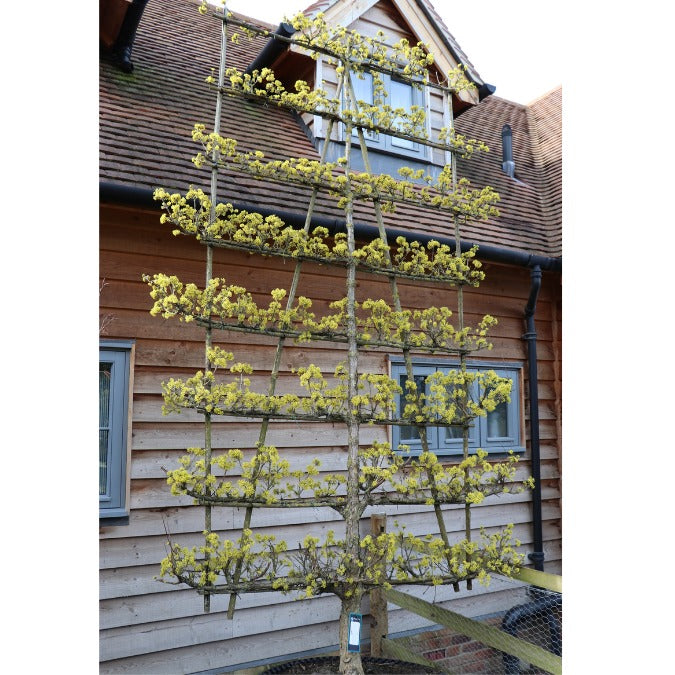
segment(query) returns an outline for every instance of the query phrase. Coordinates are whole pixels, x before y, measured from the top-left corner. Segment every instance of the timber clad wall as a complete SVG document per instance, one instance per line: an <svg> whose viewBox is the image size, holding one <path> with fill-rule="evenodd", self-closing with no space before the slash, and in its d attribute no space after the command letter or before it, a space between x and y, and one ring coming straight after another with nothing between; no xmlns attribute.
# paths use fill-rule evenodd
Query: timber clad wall
<svg viewBox="0 0 675 675"><path fill-rule="evenodd" d="M163 272L203 286L205 249L190 238L172 236L170 227L159 225L159 211L144 211L103 205L100 220L100 276L108 282L101 295L101 313L115 316L104 337L136 339L130 475L130 525L100 528L101 672L156 673L188 673L336 645L339 602L332 595L298 603L280 594L242 595L232 622L226 619L227 596L214 596L211 615L203 615L201 597L191 590L156 582L160 561L165 555L165 527L181 545L198 545L203 527L203 510L188 499L171 496L163 471L174 467L187 447L202 444L203 428L199 414L162 415L161 382L172 376L186 377L203 367L203 332L193 325L149 316L152 301L140 275ZM547 572L559 572L561 556L559 458L560 335L559 276L545 273L535 316L538 338L544 546ZM486 280L480 288L466 291L467 321L473 323L488 312L500 320L492 333L493 351L477 353L477 359L526 363L523 312L529 292L529 270L486 263ZM345 467L344 429L337 425L300 425L272 422L268 439L299 469L318 455L326 472ZM277 260L254 258L242 253L215 250L214 275L245 286L259 302L274 287L288 287L294 266ZM343 524L330 509L260 510L255 511L252 525L296 545L308 532L318 536L333 528L339 536ZM490 498L473 510L473 527L497 527L513 521L522 552L532 551L531 497L526 494ZM253 386L264 392L276 340L220 332L214 342L233 351L236 358L254 365ZM299 392L291 370L312 362L330 372L346 354L333 344L296 345L289 342L284 352L279 390ZM504 608L506 590L495 581L487 593L479 586L471 592L441 588L430 591L436 600L452 600L452 608L470 615L481 615ZM312 298L317 315L345 291L342 272L332 268L306 265L298 292ZM257 425L225 417L214 424L214 450L236 447L250 450L258 438ZM401 285L402 303L411 309L432 303L455 308L456 293L436 284ZM388 512L415 533L436 532L433 511L389 507ZM234 537L242 516L237 508L213 510L214 526L220 535ZM361 276L358 288L358 298L390 298L387 281ZM392 608L389 632L409 630L425 624L423 620ZM374 348L363 355L363 368L375 372L388 372L388 353ZM363 427L363 442L386 439L386 427ZM462 532L464 511L456 508L458 518L447 517L448 529ZM518 471L518 480L530 475L529 448ZM523 419L529 444L526 383L523 377ZM367 517L363 522L364 533L370 529Z"/></svg>

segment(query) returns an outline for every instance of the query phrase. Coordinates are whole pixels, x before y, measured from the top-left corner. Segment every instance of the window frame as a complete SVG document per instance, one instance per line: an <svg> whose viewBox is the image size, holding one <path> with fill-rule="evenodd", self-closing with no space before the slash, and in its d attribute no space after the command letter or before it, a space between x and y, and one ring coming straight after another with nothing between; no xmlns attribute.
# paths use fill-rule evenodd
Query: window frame
<svg viewBox="0 0 675 675"><path fill-rule="evenodd" d="M368 147L375 151L387 154L412 158L426 162L430 162L430 148L423 144L406 140L364 128L364 136ZM416 88L388 74L381 73L383 84L387 92L387 102L391 105L391 80L409 86L412 96L412 104L425 110L428 126L429 122L429 105L423 91ZM346 131L345 126L341 124L341 140L345 141ZM353 133L352 144L359 144L355 129ZM412 148L402 147L396 143L407 143L412 142ZM373 100L372 88L371 84L370 104ZM363 73L369 76L372 83L372 73ZM355 94L357 89L358 85L354 84ZM359 79L357 74L355 78Z"/></svg>
<svg viewBox="0 0 675 675"><path fill-rule="evenodd" d="M525 452L523 386L523 363L495 362L472 360L466 363L468 371L494 370L500 377L507 377L512 380L511 400L506 405L507 436L489 437L488 416L476 418L476 423L470 430L469 454L475 454L479 448L488 452L490 456L507 454L510 450L521 454ZM427 435L430 451L437 455L450 458L461 457L463 453L463 439L446 439L445 430L450 427L440 426L427 426ZM418 358L413 360L413 370L415 375L420 374L427 376L435 371L445 371L459 368L458 360L443 360ZM398 452L398 445L408 445L410 456L418 456L421 451L421 444L401 440L401 426L393 425L390 431L392 448ZM391 356L389 360L390 364L390 375L398 384L406 374L404 361L399 357ZM398 416L402 398L406 392L397 396L396 405L396 415Z"/></svg>
<svg viewBox="0 0 675 675"><path fill-rule="evenodd" d="M106 462L107 476L106 493L99 496L99 519L101 525L117 525L128 524L129 514L129 481L128 468L130 464L129 456L131 447L130 430L131 426L130 421L133 379L134 341L115 341L107 340L99 342L99 368L102 363L111 363L109 407L107 428L109 432ZM100 471L100 453L99 455L99 473Z"/></svg>

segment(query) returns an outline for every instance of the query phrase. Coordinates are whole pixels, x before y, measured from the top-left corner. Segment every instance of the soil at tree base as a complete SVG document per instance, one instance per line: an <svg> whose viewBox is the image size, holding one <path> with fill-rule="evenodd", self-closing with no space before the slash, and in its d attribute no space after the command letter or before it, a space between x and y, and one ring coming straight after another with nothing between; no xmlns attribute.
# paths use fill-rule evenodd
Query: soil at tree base
<svg viewBox="0 0 675 675"><path fill-rule="evenodd" d="M288 674L318 675L339 673L339 657L322 657L297 660L275 666L264 671L261 675ZM362 657L362 663L365 674L382 675L395 675L436 674L440 672L423 665L382 658Z"/></svg>

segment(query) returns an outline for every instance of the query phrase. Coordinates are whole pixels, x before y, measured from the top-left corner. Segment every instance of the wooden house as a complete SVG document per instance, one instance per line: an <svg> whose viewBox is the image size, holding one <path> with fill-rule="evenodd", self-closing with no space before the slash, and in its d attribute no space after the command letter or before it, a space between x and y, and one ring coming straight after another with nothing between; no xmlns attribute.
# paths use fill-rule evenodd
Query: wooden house
<svg viewBox="0 0 675 675"><path fill-rule="evenodd" d="M183 192L192 184L208 189L208 174L189 162L196 150L189 133L196 122L212 124L216 93L203 82L218 62L221 21L199 13L194 0L152 0L142 10L139 24L131 28L133 72L102 48L100 67L100 247L101 377L106 384L103 467L100 484L100 651L101 673L216 673L335 647L339 601L331 595L298 602L274 593L241 596L233 620L226 619L227 596L214 597L210 614L203 614L201 597L192 590L156 581L168 531L176 542L194 546L203 528L202 508L171 494L164 474L201 432L198 414L162 415L161 382L172 376L191 374L203 366L203 334L195 327L150 317L151 301L142 274L176 273L185 281L203 283L204 248L192 239L173 236L151 195L156 187ZM471 321L489 313L500 319L492 334L494 349L481 355L476 367L487 364L508 373L516 385L507 417L512 446L522 455L519 476L534 475L538 480L535 492L490 498L475 510L475 526L496 527L512 522L529 564L550 572L561 571L561 92L556 89L526 106L499 98L478 74L428 0L322 0L306 11L325 11L326 20L372 34L380 27L390 38L431 43L440 68L463 64L477 91L452 100L458 131L486 141L491 152L458 164L460 173L477 186L492 185L501 196L499 218L467 226L462 239L477 245L487 278L478 289L468 290ZM318 119L227 97L222 118L223 133L237 139L242 150L260 150L273 160L293 156L317 159L326 137ZM227 171L221 178L221 200L279 216L291 224L304 222L309 189L285 187ZM288 49L266 49L267 38L228 42L227 63L243 70L255 63L272 67L283 78L332 87L331 68ZM306 427L280 422L272 424L269 438L298 469L316 455L329 472L344 463L344 440L330 425ZM276 258L257 259L244 252L218 250L214 272L260 296L289 282L293 267ZM336 516L328 509L257 513L254 528L282 534L292 546L306 535L336 528ZM509 589L496 582L487 589L435 589L434 600L473 617L504 609ZM419 241L452 239L448 222L437 213L403 205L387 217L387 227ZM448 160L444 153L430 148L372 144L376 169L389 173L401 163L437 170ZM335 346L294 344L285 349L281 375L290 381L291 370L312 362L331 370L343 356ZM271 364L273 341L231 333L221 344L255 366L254 383ZM342 271L310 265L298 289L325 307L345 280ZM215 424L214 447L252 447L257 439L256 426L246 421L226 419ZM409 283L401 290L405 307L445 303L443 287ZM416 532L434 531L433 514L410 508L394 515ZM388 621L392 635L421 628L429 623L393 607ZM372 372L395 373L400 364L383 349L374 349L363 356ZM447 100L435 93L424 97L432 133L443 125ZM317 204L316 222L339 225L345 215L327 197ZM214 528L226 536L238 526L237 509L214 510ZM362 279L358 290L365 297L381 297L386 280ZM375 225L373 214L359 207L354 218L364 232ZM443 357L419 359L420 367L442 368ZM384 441L387 430L375 428L365 433ZM277 27L246 19L274 31Z"/></svg>

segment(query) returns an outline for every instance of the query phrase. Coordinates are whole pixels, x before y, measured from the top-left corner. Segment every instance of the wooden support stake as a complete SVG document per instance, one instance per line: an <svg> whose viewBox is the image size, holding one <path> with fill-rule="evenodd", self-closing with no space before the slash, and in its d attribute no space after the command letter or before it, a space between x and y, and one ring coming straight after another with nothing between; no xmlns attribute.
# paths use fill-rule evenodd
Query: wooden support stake
<svg viewBox="0 0 675 675"><path fill-rule="evenodd" d="M370 592L371 636L371 655L375 657L383 657L383 643L388 633L388 624L387 603L382 587L375 587ZM386 514L382 513L375 513L371 515L371 533L374 538L386 532ZM384 576L386 570L383 564L381 571Z"/></svg>

